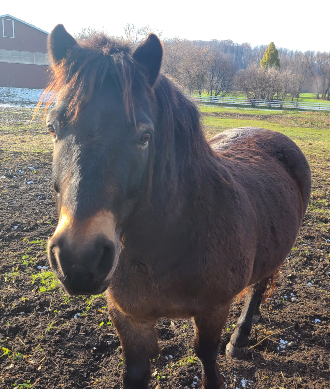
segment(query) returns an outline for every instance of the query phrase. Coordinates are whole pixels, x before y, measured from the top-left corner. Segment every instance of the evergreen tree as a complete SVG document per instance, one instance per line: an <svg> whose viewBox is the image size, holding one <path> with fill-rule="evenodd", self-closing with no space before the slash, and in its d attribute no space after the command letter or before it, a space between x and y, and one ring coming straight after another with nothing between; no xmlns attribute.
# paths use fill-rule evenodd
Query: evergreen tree
<svg viewBox="0 0 330 389"><path fill-rule="evenodd" d="M271 67L276 67L274 68L280 69L280 62L278 56L278 51L275 46L275 45L272 41L269 45L268 49L266 50L263 58L260 62L261 68L265 70L266 70Z"/></svg>

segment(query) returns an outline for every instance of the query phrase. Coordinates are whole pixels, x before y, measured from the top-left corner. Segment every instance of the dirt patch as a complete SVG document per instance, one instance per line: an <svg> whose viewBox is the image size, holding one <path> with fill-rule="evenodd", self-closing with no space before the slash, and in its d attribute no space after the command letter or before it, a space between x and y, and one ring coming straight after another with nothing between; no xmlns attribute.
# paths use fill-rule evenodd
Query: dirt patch
<svg viewBox="0 0 330 389"><path fill-rule="evenodd" d="M68 389L89 388L121 388L122 360L120 344L106 310L106 303L102 295L85 298L66 296L49 270L46 258L46 243L57 222L51 187L51 142L46 136L39 118L31 123L31 112L27 110L7 109L1 111L0 160L0 388ZM224 330L222 347L218 360L229 388L313 388L322 389L329 388L330 376L330 219L329 166L315 159L312 163L313 177L313 193L310 206L294 248L283 266L275 293L268 304L262 306L262 320L252 328L250 347L242 360L225 361L224 351L238 317L242 304L234 304ZM157 326L161 351L159 357L151 362L152 378L150 388L200 388L201 366L193 351L193 327L190 321L163 319ZM27 140L21 144L17 139Z"/></svg>

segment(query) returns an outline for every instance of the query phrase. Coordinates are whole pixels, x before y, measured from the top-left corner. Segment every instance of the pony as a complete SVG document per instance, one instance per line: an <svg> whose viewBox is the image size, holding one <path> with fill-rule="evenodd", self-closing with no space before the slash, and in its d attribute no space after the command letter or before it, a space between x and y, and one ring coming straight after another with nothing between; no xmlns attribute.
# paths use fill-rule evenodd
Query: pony
<svg viewBox="0 0 330 389"><path fill-rule="evenodd" d="M311 178L308 162L296 144L283 134L266 129L246 127L224 131L207 143L203 132L198 109L161 70L163 47L158 37L152 33L134 51L128 44L99 35L78 42L60 24L50 34L48 43L53 79L46 91L55 105L47 110L46 124L54 143L52 179L59 219L56 229L48 243L48 257L51 267L69 294L82 295L106 293L109 313L120 338L124 359L123 388L128 389L147 389L150 376L149 359L158 354L156 323L159 318L192 318L196 326L195 351L203 366L202 386L206 389L222 389L225 384L216 361L219 349L222 328L225 324L232 301L242 290L247 290L245 305L226 350L227 357L236 357L247 344L254 315L259 313L259 307L264 293L294 244L309 201Z"/></svg>

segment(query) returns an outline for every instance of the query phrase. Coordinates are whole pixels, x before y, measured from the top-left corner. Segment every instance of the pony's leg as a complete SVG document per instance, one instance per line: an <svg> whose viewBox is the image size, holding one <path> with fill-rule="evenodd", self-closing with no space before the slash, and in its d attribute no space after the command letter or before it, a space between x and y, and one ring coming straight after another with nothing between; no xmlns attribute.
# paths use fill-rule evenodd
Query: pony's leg
<svg viewBox="0 0 330 389"><path fill-rule="evenodd" d="M258 322L260 318L260 309L259 309L262 299L262 297L266 289L269 278L267 277L258 282L251 287L250 288L245 298L245 303L241 314L239 318L234 332L231 337L229 342L226 347L226 356L235 358L241 356L244 349L248 344L248 338L250 334L252 328L252 324Z"/></svg>
<svg viewBox="0 0 330 389"><path fill-rule="evenodd" d="M123 384L123 389L147 389L150 376L150 372L149 359L157 356L158 352L157 334L155 328L155 322L148 322L136 321L126 316L112 306L109 310L110 316L117 330L121 342L124 361Z"/></svg>
<svg viewBox="0 0 330 389"><path fill-rule="evenodd" d="M210 315L207 314L194 317L196 330L195 345L195 350L196 354L201 361L203 366L203 389L217 389L224 388L225 384L218 367L216 361L219 349L221 338L221 334L223 327L225 324L228 316L230 304L229 304L216 310Z"/></svg>

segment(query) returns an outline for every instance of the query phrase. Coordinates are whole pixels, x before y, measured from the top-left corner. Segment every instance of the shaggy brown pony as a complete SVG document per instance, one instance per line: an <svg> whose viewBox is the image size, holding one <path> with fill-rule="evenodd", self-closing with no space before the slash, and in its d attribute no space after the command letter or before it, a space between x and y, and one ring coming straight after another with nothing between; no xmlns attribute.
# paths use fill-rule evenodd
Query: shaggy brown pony
<svg viewBox="0 0 330 389"><path fill-rule="evenodd" d="M207 142L202 131L197 108L165 75L159 74L163 50L159 39L152 33L134 52L123 43L99 35L79 43L59 24L49 36L49 50L54 78L46 93L56 99L55 108L47 112L47 126L54 140L53 181L59 216L58 226L48 245L48 257L53 270L71 295L107 293L109 312L121 340L125 365L123 378L125 389L147 389L150 374L149 359L158 353L155 324L159 318L193 318L196 326L195 351L203 365L203 388L208 389L224 388L224 383L216 362L222 329L226 321L230 305L237 294L248 287L245 306L227 349L227 355L234 356L247 344L254 313L258 313L260 303L268 282L277 271L291 250L308 204L311 182L309 164L295 143L281 133L258 128L242 128L226 131Z"/></svg>

